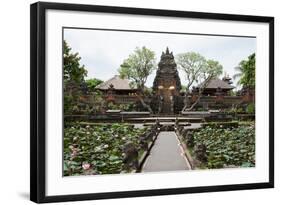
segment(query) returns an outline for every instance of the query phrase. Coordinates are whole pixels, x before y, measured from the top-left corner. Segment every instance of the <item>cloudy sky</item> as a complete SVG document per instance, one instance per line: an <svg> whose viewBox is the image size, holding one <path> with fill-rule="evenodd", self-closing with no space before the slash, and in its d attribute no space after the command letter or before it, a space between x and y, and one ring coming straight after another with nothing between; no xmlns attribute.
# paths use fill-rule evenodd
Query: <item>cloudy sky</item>
<svg viewBox="0 0 281 205"><path fill-rule="evenodd" d="M159 62L162 51L165 51L167 46L175 55L181 53L192 51L199 53L208 59L211 59L219 61L223 67L225 73L227 73L231 78L235 73L234 67L237 66L240 61L247 58L251 54L256 51L256 39L247 37L233 37L198 35L176 34L149 33L137 32L115 31L94 30L83 29L64 29L64 38L70 46L74 52L79 52L81 59L81 63L84 64L88 72L87 78L98 78L102 80L107 80L114 75L118 74L117 70L122 63L136 47L140 47L145 46L156 53L157 63ZM152 86L153 80L155 76L155 71L148 79L146 86ZM186 80L183 73L179 71L182 84L186 84Z"/></svg>

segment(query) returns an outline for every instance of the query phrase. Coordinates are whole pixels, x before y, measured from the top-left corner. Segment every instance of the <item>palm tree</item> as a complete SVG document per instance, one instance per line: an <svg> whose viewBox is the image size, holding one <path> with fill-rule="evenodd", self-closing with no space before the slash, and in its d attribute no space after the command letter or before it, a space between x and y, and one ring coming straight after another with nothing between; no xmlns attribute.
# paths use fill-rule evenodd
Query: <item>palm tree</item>
<svg viewBox="0 0 281 205"><path fill-rule="evenodd" d="M234 73L233 78L234 80L239 79L241 78L243 74L242 73L242 68L240 66L236 66L234 69L239 72L235 74ZM240 85L240 79L237 83Z"/></svg>
<svg viewBox="0 0 281 205"><path fill-rule="evenodd" d="M235 79L239 78L238 84L243 86L248 87L254 88L255 86L255 53L254 53L250 55L247 60L242 60L236 68L235 66L235 70L239 71L232 77Z"/></svg>

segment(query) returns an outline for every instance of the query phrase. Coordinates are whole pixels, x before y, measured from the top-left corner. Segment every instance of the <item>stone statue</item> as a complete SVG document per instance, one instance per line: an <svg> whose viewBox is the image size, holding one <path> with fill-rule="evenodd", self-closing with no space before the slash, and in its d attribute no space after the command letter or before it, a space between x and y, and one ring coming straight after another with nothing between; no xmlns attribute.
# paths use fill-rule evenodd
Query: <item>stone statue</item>
<svg viewBox="0 0 281 205"><path fill-rule="evenodd" d="M207 162L206 146L203 144L199 144L194 147L194 151L196 159L197 159L202 162Z"/></svg>
<svg viewBox="0 0 281 205"><path fill-rule="evenodd" d="M138 160L138 150L132 142L127 142L124 146L122 150L124 155L123 162L125 166L125 167L128 171L130 168L135 169L137 170L139 165Z"/></svg>

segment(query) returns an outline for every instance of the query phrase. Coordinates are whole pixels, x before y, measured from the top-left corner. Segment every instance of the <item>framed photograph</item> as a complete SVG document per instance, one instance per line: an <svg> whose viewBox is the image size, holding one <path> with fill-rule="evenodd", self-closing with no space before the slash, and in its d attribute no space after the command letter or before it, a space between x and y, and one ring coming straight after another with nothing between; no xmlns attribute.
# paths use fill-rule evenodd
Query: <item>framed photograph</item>
<svg viewBox="0 0 281 205"><path fill-rule="evenodd" d="M274 17L222 14L167 10L40 2L31 5L31 122L30 126L31 138L30 199L36 203L177 194L267 188L274 188Z"/></svg>

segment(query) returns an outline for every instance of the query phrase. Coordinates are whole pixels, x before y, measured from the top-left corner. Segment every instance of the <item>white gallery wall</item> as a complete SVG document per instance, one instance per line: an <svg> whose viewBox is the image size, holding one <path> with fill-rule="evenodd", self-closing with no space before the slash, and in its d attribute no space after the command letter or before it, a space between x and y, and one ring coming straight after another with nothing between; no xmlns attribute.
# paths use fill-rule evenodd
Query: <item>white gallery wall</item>
<svg viewBox="0 0 281 205"><path fill-rule="evenodd" d="M0 13L0 97L0 204L33 204L29 200L29 86L29 4L36 1L24 0L1 1ZM60 2L94 4L118 6L139 7L161 9L167 9L193 11L225 13L234 14L259 15L275 16L275 105L281 105L281 93L278 91L281 87L281 71L277 68L281 67L280 54L281 46L280 42L281 30L281 18L280 7L277 0L233 0L229 1L221 0L175 0L171 1L157 0L86 0L82 1L60 0ZM235 205L242 204L276 204L280 201L281 187L281 165L280 161L281 151L280 147L281 143L280 137L281 131L279 124L281 123L280 107L275 106L275 139L276 189L252 190L228 192L196 194L134 198L92 201L61 203L59 204L112 204L119 205L132 204L136 205L140 204L214 204L218 205L223 204Z"/></svg>

